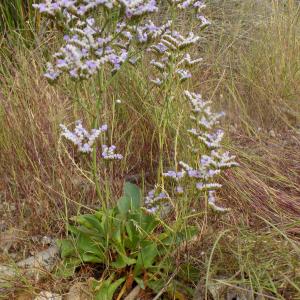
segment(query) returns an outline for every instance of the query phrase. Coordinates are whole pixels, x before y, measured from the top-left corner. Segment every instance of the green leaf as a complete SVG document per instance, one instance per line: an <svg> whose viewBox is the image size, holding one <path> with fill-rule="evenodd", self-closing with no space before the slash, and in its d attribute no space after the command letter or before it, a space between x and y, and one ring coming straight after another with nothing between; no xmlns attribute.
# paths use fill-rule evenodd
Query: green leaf
<svg viewBox="0 0 300 300"><path fill-rule="evenodd" d="M122 243L122 231L121 221L117 219L115 219L114 218L113 223L112 239L116 244L121 245Z"/></svg>
<svg viewBox="0 0 300 300"><path fill-rule="evenodd" d="M90 229L84 226L80 226L68 225L68 231L74 236L72 237L77 237L81 234L84 234L92 236L99 236L99 232L95 229L94 228Z"/></svg>
<svg viewBox="0 0 300 300"><path fill-rule="evenodd" d="M129 257L128 257L125 249L123 244L118 242L113 244L114 249L117 251L118 255L117 259L112 263L112 266L118 269L124 268L125 266L134 264L136 263L136 259Z"/></svg>
<svg viewBox="0 0 300 300"><path fill-rule="evenodd" d="M122 256L123 255L118 255L117 259L113 262L111 264L112 267L116 269L122 269L126 267L127 265L127 264L124 260Z"/></svg>
<svg viewBox="0 0 300 300"><path fill-rule="evenodd" d="M117 205L118 209L121 214L125 214L129 212L131 210L136 210L140 208L141 193L139 188L135 185L127 182L124 187L124 194L119 200Z"/></svg>
<svg viewBox="0 0 300 300"><path fill-rule="evenodd" d="M118 201L117 205L118 207L119 212L124 215L125 215L131 210L132 206L132 202L131 198L130 198L126 196L122 196Z"/></svg>
<svg viewBox="0 0 300 300"><path fill-rule="evenodd" d="M88 214L84 215L82 215L73 217L72 220L73 220L78 223L84 226L89 229L95 229L100 232L102 233L102 229L101 224L99 220L96 215Z"/></svg>
<svg viewBox="0 0 300 300"><path fill-rule="evenodd" d="M140 207L141 193L141 192L138 186L129 182L126 182L124 188L124 195L132 199L132 200L135 205L135 206L133 207L138 208Z"/></svg>
<svg viewBox="0 0 300 300"><path fill-rule="evenodd" d="M68 239L64 239L60 240L56 240L58 241L56 242L60 250L62 260L63 259L64 259L71 256L75 255L76 253L74 245L72 241Z"/></svg>
<svg viewBox="0 0 300 300"><path fill-rule="evenodd" d="M134 249L136 248L139 241L142 236L140 234L137 230L134 224L130 219L126 224L125 226L128 237L124 242L125 242L125 247L127 247L133 250Z"/></svg>
<svg viewBox="0 0 300 300"><path fill-rule="evenodd" d="M109 232L110 228L109 216L107 214L103 214L101 221L101 226L102 230L105 234L106 236L108 232Z"/></svg>
<svg viewBox="0 0 300 300"><path fill-rule="evenodd" d="M141 228L141 231L145 234L151 234L154 229L156 228L159 223L155 216L150 214L144 214L146 213L140 210L138 213L132 214L131 215L131 219L135 221L137 225Z"/></svg>
<svg viewBox="0 0 300 300"><path fill-rule="evenodd" d="M95 300L112 300L114 295L114 294L118 288L125 280L125 278L121 278L112 283L112 278L110 278L100 283L101 284L98 288L97 286L96 289Z"/></svg>
<svg viewBox="0 0 300 300"><path fill-rule="evenodd" d="M78 229L78 227L70 224L68 224L67 227L68 233L69 231L72 235L77 236L80 232Z"/></svg>
<svg viewBox="0 0 300 300"><path fill-rule="evenodd" d="M138 257L134 271L135 276L138 276L142 271L147 269L147 268L151 267L156 258L158 254L157 245L154 243L152 243L145 247L144 247L138 255Z"/></svg>
<svg viewBox="0 0 300 300"><path fill-rule="evenodd" d="M105 261L106 258L103 249L103 245L101 249L100 245L101 245L100 241L96 241L85 234L80 234L78 239L77 242L78 251L80 255L81 255L84 262L90 262L84 260L84 257L88 258L90 257L85 255L87 254L91 254L94 256L95 256L102 260L100 261Z"/></svg>
<svg viewBox="0 0 300 300"><path fill-rule="evenodd" d="M129 238L125 240L125 246L131 249L136 249L137 245L139 245L142 240L149 239L153 231L157 226L158 222L154 216L145 214L142 210L139 210L134 213L128 215L128 219L125 226L128 237Z"/></svg>
<svg viewBox="0 0 300 300"><path fill-rule="evenodd" d="M107 261L102 257L100 257L90 253L83 253L82 256L82 260L87 263L103 263Z"/></svg>
<svg viewBox="0 0 300 300"><path fill-rule="evenodd" d="M81 264L81 260L78 258L65 258L58 267L55 273L58 277L65 278L67 278L73 276L77 267Z"/></svg>
<svg viewBox="0 0 300 300"><path fill-rule="evenodd" d="M164 279L160 279L150 280L147 282L147 286L151 289L156 293L160 292L164 287L166 282L166 281L165 277Z"/></svg>
<svg viewBox="0 0 300 300"><path fill-rule="evenodd" d="M117 280L113 283L111 284L110 285L108 289L108 296L107 300L108 300L112 299L114 294L117 289L125 280L125 278L121 278Z"/></svg>
<svg viewBox="0 0 300 300"><path fill-rule="evenodd" d="M116 261L115 261L111 264L114 268L119 269L121 269L127 266L132 265L136 263L136 259L131 258L125 255L126 254L119 253L118 257L117 257Z"/></svg>
<svg viewBox="0 0 300 300"><path fill-rule="evenodd" d="M143 280L141 278L135 277L134 279L140 287L140 288L145 289L145 285Z"/></svg>

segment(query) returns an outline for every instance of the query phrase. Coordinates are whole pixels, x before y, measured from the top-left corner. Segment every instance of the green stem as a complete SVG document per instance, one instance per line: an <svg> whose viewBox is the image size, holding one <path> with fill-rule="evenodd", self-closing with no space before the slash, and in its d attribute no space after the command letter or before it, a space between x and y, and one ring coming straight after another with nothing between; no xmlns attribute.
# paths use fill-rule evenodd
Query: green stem
<svg viewBox="0 0 300 300"><path fill-rule="evenodd" d="M99 199L102 203L102 207L107 208L107 204L106 201L103 201L99 180L98 170L97 149L96 145L94 145L92 156L92 165L93 177L95 185L97 195ZM103 68L99 71L98 80L99 92L95 105L95 115L93 119L93 128L97 128L100 126L99 121L99 116L102 104L103 88Z"/></svg>
<svg viewBox="0 0 300 300"><path fill-rule="evenodd" d="M161 130L159 132L159 159L158 178L158 182L161 182L162 188L164 188L164 177L162 176L163 170L164 152L164 148L166 141L166 131L169 120L170 110L172 99L174 94L177 94L174 90L174 69L176 61L175 57L172 56L170 60L168 76L165 86L164 91L164 97L163 110L161 115L160 126Z"/></svg>

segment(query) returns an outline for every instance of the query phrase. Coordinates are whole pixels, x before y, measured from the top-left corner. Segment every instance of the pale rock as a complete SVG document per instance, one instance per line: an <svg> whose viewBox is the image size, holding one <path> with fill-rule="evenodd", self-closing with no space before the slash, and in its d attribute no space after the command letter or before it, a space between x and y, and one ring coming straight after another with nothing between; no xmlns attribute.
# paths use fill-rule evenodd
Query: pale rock
<svg viewBox="0 0 300 300"><path fill-rule="evenodd" d="M21 275L25 275L35 279L37 281L42 277L45 272L51 272L55 265L56 261L58 257L59 251L58 247L53 246L45 250L40 252L35 255L28 258L20 261L13 266L8 266L0 265L0 286L4 284Z"/></svg>
<svg viewBox="0 0 300 300"><path fill-rule="evenodd" d="M69 292L66 296L66 300L88 300L92 299L91 295L89 293L89 288L87 284L85 283L77 282L70 288Z"/></svg>
<svg viewBox="0 0 300 300"><path fill-rule="evenodd" d="M17 266L20 268L25 269L25 273L29 275L29 276L33 276L36 280L39 280L42 274L46 271L51 272L55 264L58 257L59 251L58 247L54 246L50 247L46 250L40 252L35 255L28 258L17 263Z"/></svg>
<svg viewBox="0 0 300 300"><path fill-rule="evenodd" d="M274 130L270 130L269 135L274 138L276 137L275 131Z"/></svg>
<svg viewBox="0 0 300 300"><path fill-rule="evenodd" d="M43 291L33 300L62 300L62 296L57 294L52 293L48 291Z"/></svg>
<svg viewBox="0 0 300 300"><path fill-rule="evenodd" d="M124 300L137 300L141 289L139 286L136 286L126 297Z"/></svg>

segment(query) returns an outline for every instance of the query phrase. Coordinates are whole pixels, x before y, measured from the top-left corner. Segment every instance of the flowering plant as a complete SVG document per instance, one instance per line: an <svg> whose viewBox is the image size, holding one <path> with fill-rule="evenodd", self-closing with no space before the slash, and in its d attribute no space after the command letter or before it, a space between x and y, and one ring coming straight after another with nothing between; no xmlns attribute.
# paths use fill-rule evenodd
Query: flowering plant
<svg viewBox="0 0 300 300"><path fill-rule="evenodd" d="M53 19L61 30L65 33L64 38L64 44L59 51L53 54L54 63L48 63L45 75L49 80L53 81L59 78L63 73L67 73L74 79L85 79L95 74L106 65L109 64L114 72L120 69L121 65L127 61L134 64L136 61L135 50L139 48L143 44L148 45L161 37L164 33L169 32L173 22L169 21L161 25L155 25L148 16L159 12L159 7L156 0L46 0L39 4L34 4L34 7L41 13ZM171 6L181 9L192 7L197 11L197 16L203 24L207 24L207 20L198 12L205 6L201 1L176 1L168 1ZM99 17L95 20L96 10Z"/></svg>
<svg viewBox="0 0 300 300"><path fill-rule="evenodd" d="M152 80L157 85L165 85L167 103L173 98L169 93L174 75L181 82L191 77L190 68L201 61L201 59L193 59L185 50L199 41L199 37L191 32L185 37L175 30L174 13L178 10L192 8L203 27L209 23L200 12L205 6L202 1L188 0L169 0L168 4L174 18L156 26L150 17L159 13L161 8L155 0L46 0L34 6L40 13L52 19L64 35L63 45L53 56L53 62L47 64L46 78L51 81L56 81L65 73L77 81L88 78L96 74L100 77L99 82L101 84L99 96L95 103L95 108L91 109L98 112L101 107L102 96L110 81L103 83L103 72L109 67L113 75L120 70L122 65L126 63L136 64L139 55L147 50L155 55L157 59L152 59L151 64L159 70L160 76ZM79 120L73 133L61 124L62 135L75 144L80 152L88 153L93 151L94 175L94 180L97 187L97 165L95 141L98 136L107 129L107 125L99 126L99 115L94 115L93 124L94 128L90 133L84 128ZM122 159L122 154L115 154L116 147L103 144L102 149L102 158L107 159Z"/></svg>
<svg viewBox="0 0 300 300"><path fill-rule="evenodd" d="M61 251L61 255L64 260L59 270L60 274L66 277L71 276L77 267L84 263L96 263L105 269L102 279L97 286L95 297L101 299L112 300L117 288L123 285L118 297L130 291L134 282L142 288L155 289L154 283L164 279L170 270L170 264L166 255L175 251L175 247L180 245L185 241L189 241L198 231L193 227L187 227L181 231L177 231L161 222L155 215L147 213L141 206L142 202L141 192L138 187L130 183L125 183L124 192L116 206L106 211L100 211L93 214L80 215L72 218L74 225L69 225L70 236L66 239L58 241ZM103 295L107 295L106 299Z"/></svg>
<svg viewBox="0 0 300 300"><path fill-rule="evenodd" d="M221 143L225 133L220 129L216 129L223 114L213 112L210 101L203 100L201 95L187 90L181 95L187 98L191 106L190 122L194 125L186 129L191 138L189 147L190 161L175 161L175 170L165 171L164 160L166 131L171 104L182 94L182 87L192 76L192 69L201 62L202 58L192 56L188 51L199 42L200 37L193 32L181 33L177 30L176 16L180 11L190 8L195 14L201 30L210 23L200 12L205 6L202 1L192 0L170 0L160 4L155 0L45 0L39 4L34 5L39 12L52 19L64 36L62 45L47 65L45 76L50 82L57 82L64 74L76 82L98 76L99 92L93 107L87 109L93 119L91 132L84 128L81 121L77 121L74 131L69 130L65 125L61 125L62 135L76 146L81 153L91 153L93 158L93 174L97 192L101 200L101 193L98 179L97 154L97 139L108 130L107 124L100 125L99 114L101 108L103 95L117 73L122 71L123 67L129 64L134 65L147 54L151 56L150 63L156 76L148 81L155 86L163 97L163 103L160 116L158 181L163 191L156 188L150 191L144 202L145 209L141 209L140 190L136 186L126 183L124 195L113 208L103 205L96 214L83 215L73 218L76 224L69 227L70 237L59 242L65 266L69 271L82 263L96 263L108 266L113 270L98 287L99 294L105 294L107 299L112 299L117 288L125 282L125 288L132 285L134 281L143 288L151 284L151 279L158 280L162 259L165 252L171 253L173 248L182 240L189 240L196 232L185 224L185 235L162 222L155 213L169 202L170 198L178 198L189 190L191 184L196 187L200 197L204 196L209 206L218 211L227 211L216 204L216 190L222 186L216 180L224 169L237 166L233 156L222 150ZM101 158L107 160L119 160L123 158L122 154L116 153L116 145L101 144ZM152 20L160 20L162 7L170 14L170 19L157 24ZM175 189L167 192L165 188L165 178L171 179L175 184Z"/></svg>
<svg viewBox="0 0 300 300"><path fill-rule="evenodd" d="M239 165L235 160L235 156L230 155L228 151L222 151L221 144L224 135L224 131L220 129L215 129L215 126L219 124L219 120L225 113L214 113L211 109L211 101L207 101L203 100L200 94L192 93L186 90L185 95L188 99L191 105L192 114L189 116L195 126L187 131L191 136L191 142L189 146L192 159L192 165L180 160L176 166L176 170L170 170L163 173L163 176L171 179L176 183L175 193L179 196L184 193L184 183L187 190L190 183L195 184L196 188L207 196L209 206L216 211L223 212L229 211L228 209L221 207L216 204L216 190L223 186L214 180L218 177L222 171ZM146 198L146 203L152 212L158 210L163 202L167 202L168 197L166 193L161 193L156 197L155 190L151 190Z"/></svg>

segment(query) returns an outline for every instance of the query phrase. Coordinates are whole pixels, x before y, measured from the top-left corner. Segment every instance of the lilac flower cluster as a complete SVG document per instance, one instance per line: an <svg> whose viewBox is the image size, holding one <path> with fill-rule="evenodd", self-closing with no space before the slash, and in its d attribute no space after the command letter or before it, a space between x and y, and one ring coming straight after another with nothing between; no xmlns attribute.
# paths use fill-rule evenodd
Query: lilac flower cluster
<svg viewBox="0 0 300 300"><path fill-rule="evenodd" d="M61 74L66 73L73 79L83 79L88 78L97 73L104 64L110 64L112 67L112 71L118 70L128 57L127 45L131 37L123 28L119 29L120 38L116 39L113 35L109 34L105 36L100 36L101 28L95 25L95 18L87 18L85 21L79 20L76 27L70 28L69 34L64 36L65 45L60 48L58 52L53 54L54 64L48 63L45 75L49 80L56 80Z"/></svg>
<svg viewBox="0 0 300 300"><path fill-rule="evenodd" d="M63 13L64 17L68 13L77 16L83 16L96 8L100 7L112 10L112 9L117 8L121 9L125 11L125 17L130 18L135 17L154 12L158 10L157 4L155 0L134 0L136 1L128 0L65 0L44 0L44 2L37 4L32 5L41 12L53 16Z"/></svg>
<svg viewBox="0 0 300 300"><path fill-rule="evenodd" d="M186 53L186 49L191 46L195 44L199 41L200 37L195 35L192 31L186 36L182 35L176 31L171 32L167 31L162 36L159 43L155 44L150 47L150 51L157 57L151 61L151 65L152 65L159 71L159 76L151 81L158 86L160 86L168 80L168 78L172 78L176 76L181 83L188 79L192 77L192 75L189 69L193 66L197 64L203 60L199 58L193 60L190 55ZM174 72L170 72L171 69Z"/></svg>
<svg viewBox="0 0 300 300"><path fill-rule="evenodd" d="M73 132L68 129L65 125L61 124L60 126L63 132L60 134L77 146L79 152L87 153L92 152L95 141L99 136L103 132L107 131L107 127L108 128L106 124L103 125L97 129L92 129L90 133L83 127L82 122L81 120L77 120L75 128Z"/></svg>
<svg viewBox="0 0 300 300"><path fill-rule="evenodd" d="M213 102L204 100L201 95L190 91L185 91L184 95L190 103L191 107L191 112L190 119L193 126L186 131L191 135L191 143L189 147L192 159L191 164L181 161L177 164L175 170L169 170L161 175L172 180L175 185L175 195L179 195L185 192L185 187L191 183L196 187L199 192L206 196L209 205L215 210L222 212L227 210L216 205L216 191L223 186L215 181L223 170L239 165L235 161L235 157L222 150L222 143L224 135L224 131L215 127L219 126L219 119L224 116L223 112L218 113L212 111L211 103ZM160 76L152 80L153 83L159 86L163 85L170 77L173 81L169 84L177 84L175 79L177 75L177 82L182 82L192 77L190 67L201 62L201 58L194 59L186 52L187 48L195 44L199 41L199 37L190 32L187 36L183 36L179 33L175 31L170 32L168 31L161 36L159 43L155 44L150 47L151 51L155 54L157 59L152 59L151 64L159 71ZM189 0L185 1L175 0L169 0L179 8L196 7L201 10L204 6L203 2ZM162 204L160 200L155 197L156 191L154 190L147 197L145 202L152 212L157 210ZM203 16L199 16L205 26L208 22ZM171 75L170 70L174 70Z"/></svg>
<svg viewBox="0 0 300 300"><path fill-rule="evenodd" d="M192 8L196 10L196 17L202 22L202 26L205 26L210 24L210 22L201 14L201 10L205 8L206 6L203 1L187 0L168 0L171 4L176 5L177 8L182 9Z"/></svg>
<svg viewBox="0 0 300 300"><path fill-rule="evenodd" d="M165 24L158 26L153 23L152 20L147 20L145 23L135 27L130 27L136 34L137 41L140 43L144 43L154 41L161 37L165 33L170 31L170 28L172 24L172 21L168 20Z"/></svg>
<svg viewBox="0 0 300 300"><path fill-rule="evenodd" d="M163 34L161 31L159 42L150 46L149 49L154 54L156 58L152 59L151 63L159 72L159 76L151 80L155 85L160 86L164 84L169 78L173 80L174 76L178 78L179 82L183 82L192 77L192 75L189 69L193 66L201 62L202 58L191 59L191 55L187 53L187 48L191 47L199 42L200 37L191 32L186 35L183 35L176 31L173 26L172 30L167 28ZM205 7L204 1L186 0L169 0L169 3L179 9L183 9L192 8L196 10L197 17L201 22L202 26L209 24L209 21L201 14L201 10Z"/></svg>
<svg viewBox="0 0 300 300"><path fill-rule="evenodd" d="M102 145L102 157L106 160L120 160L124 157L120 154L115 153L116 147L117 146L111 145L113 146Z"/></svg>
<svg viewBox="0 0 300 300"><path fill-rule="evenodd" d="M190 118L194 124L193 128L186 131L191 134L193 138L191 144L192 154L195 159L192 166L182 161L179 162L177 169L181 168L181 172L169 171L163 174L166 177L174 179L177 185L182 181L189 182L192 178L197 189L202 192L206 192L208 196L208 203L213 209L222 212L227 210L216 205L216 190L222 187L222 185L215 181L217 176L220 175L223 170L238 166L238 164L235 160L235 156L230 155L229 152L223 152L221 143L224 135L224 131L214 128L219 124L219 120L225 113L216 113L211 111L211 101L207 101L203 100L200 94L192 93L188 91L185 91L185 95L190 102L192 114ZM203 148L203 144L207 150L207 154L202 154L198 161L199 153ZM187 180L184 178L190 178Z"/></svg>
<svg viewBox="0 0 300 300"><path fill-rule="evenodd" d="M145 199L144 203L146 208L149 213L155 213L159 211L162 206L165 208L167 205L168 207L167 199L168 201L168 195L164 192L157 192L158 189L156 188L157 189L150 190L145 198Z"/></svg>
<svg viewBox="0 0 300 300"><path fill-rule="evenodd" d="M207 193L208 203L213 209L222 212L227 210L216 205L216 190L223 186L214 180L226 169L238 166L238 164L235 160L235 156L230 155L229 152L223 152L221 143L224 135L224 131L214 128L219 124L219 120L225 113L216 113L211 111L211 101L207 101L203 100L200 94L192 93L188 91L185 91L185 95L191 105L192 114L190 118L194 125L193 129L189 129L186 131L192 135L191 147L192 151L192 155L195 159L192 166L181 160L178 164L177 169L181 168L181 171L169 171L163 174L166 177L172 178L181 189L181 185L180 181L189 182L192 178L196 187L199 191ZM207 150L207 154L200 155L200 159L198 159L200 150L203 149L203 145Z"/></svg>
<svg viewBox="0 0 300 300"><path fill-rule="evenodd" d="M51 81L57 80L61 75L66 74L75 80L86 79L98 73L105 66L109 65L112 72L117 72L126 61L135 64L138 59L137 53L147 48L155 57L150 63L158 72L158 76L151 81L159 87L169 81L173 84L182 83L192 77L191 68L203 60L199 58L193 58L187 53L187 49L199 42L200 37L191 32L183 35L176 31L173 21L168 21L164 24L156 25L148 17L154 13L159 13L158 1L154 0L44 0L40 3L33 5L39 12L53 19L64 32L64 44L53 56L53 62L47 64L47 70L44 76ZM237 165L232 155L221 150L221 144L224 134L223 130L215 129L224 113L214 113L211 108L211 102L203 100L200 94L185 91L185 95L190 102L192 113L190 117L193 127L187 130L192 137L190 149L195 158L190 165L181 161L176 166L176 171L169 171L162 173L164 177L172 179L176 184L175 192L178 196L184 192L186 183L194 179L195 186L200 191L206 193L209 205L214 209L224 211L215 204L216 190L222 186L214 180L223 170ZM77 146L80 152L89 153L93 151L96 139L107 130L107 124L87 132L82 123L78 121L73 132L63 125L61 127L63 136ZM194 10L203 27L210 23L201 13L205 5L201 0L168 0L169 5L180 10L189 8ZM165 192L157 193L155 189L148 194L145 203L153 213L157 210L157 203L165 202L169 197ZM114 145L110 146L103 144L102 149L102 158L106 160L114 159L118 160L122 159L122 155L117 153ZM199 154L204 145L206 149L205 154Z"/></svg>
<svg viewBox="0 0 300 300"><path fill-rule="evenodd" d="M91 153L95 144L96 139L103 133L107 131L108 127L105 123L97 129L92 129L90 132L82 126L82 120L78 120L74 129L74 131L70 131L65 125L61 124L60 126L62 131L60 135L64 137L75 145L77 146L79 152L86 153ZM115 154L116 146L113 145L109 147L106 145L102 145L102 157L105 159L114 159L119 160L124 157L120 154Z"/></svg>
<svg viewBox="0 0 300 300"><path fill-rule="evenodd" d="M45 76L48 80L53 81L57 80L63 73L67 73L72 79L86 79L97 73L106 64L110 64L113 72L119 70L122 64L127 61L134 65L137 59L134 55L136 49L136 45L140 43L153 43L165 34L163 43L168 43L170 47L174 49L173 42L178 47L183 47L196 40L192 35L184 39L176 32L171 33L170 28L173 21L169 21L159 26L155 25L147 16L151 14L159 12L159 7L156 0L43 0L43 2L33 5L39 12L46 16L50 17L60 25L58 28L63 28L67 33L64 37L64 45L53 56L53 63L48 63ZM201 1L172 1L169 3L181 9L191 7L198 12L205 6ZM189 72L182 68L177 69L178 76L183 80L191 76ZM99 10L99 15L106 17L94 19L96 9ZM110 16L110 12L119 17L116 20ZM194 62L188 58L184 61L193 65ZM156 49L163 51L162 45L157 45ZM201 19L202 24L204 19Z"/></svg>
<svg viewBox="0 0 300 300"><path fill-rule="evenodd" d="M144 17L158 11L158 6L155 0L49 0L45 0L41 3L32 5L41 13L54 19L67 33L64 37L64 44L53 56L53 63L48 63L45 77L51 81L57 80L63 73L67 73L72 79L86 79L97 73L106 64L110 64L113 72L119 70L122 64L127 61L134 65L137 59L132 55L135 51L135 47L137 43L149 43L168 31L171 25L171 20L161 26L157 26L150 20L144 19ZM100 17L99 20L92 17L96 9L103 10L99 15L106 16L103 21ZM107 11L119 16L117 20L113 20ZM133 18L141 18L132 23ZM116 14L116 10L120 11Z"/></svg>

